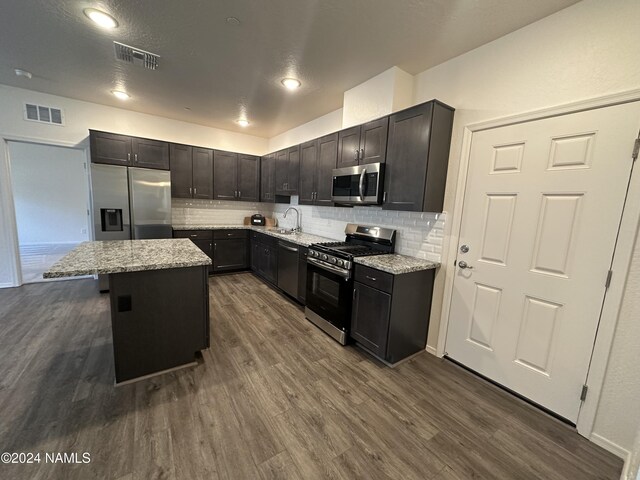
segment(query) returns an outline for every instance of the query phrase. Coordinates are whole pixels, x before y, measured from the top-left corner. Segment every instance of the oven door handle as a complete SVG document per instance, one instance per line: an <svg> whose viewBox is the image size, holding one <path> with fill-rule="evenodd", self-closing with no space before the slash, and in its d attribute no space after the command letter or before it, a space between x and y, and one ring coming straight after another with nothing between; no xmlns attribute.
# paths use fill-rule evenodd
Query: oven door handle
<svg viewBox="0 0 640 480"><path fill-rule="evenodd" d="M359 196L361 201L364 201L364 184L365 176L367 171L364 167L360 175L359 186Z"/></svg>
<svg viewBox="0 0 640 480"><path fill-rule="evenodd" d="M307 262L317 266L322 269L335 273L342 277L346 279L350 278L350 271L346 270L323 263L313 258L308 257Z"/></svg>

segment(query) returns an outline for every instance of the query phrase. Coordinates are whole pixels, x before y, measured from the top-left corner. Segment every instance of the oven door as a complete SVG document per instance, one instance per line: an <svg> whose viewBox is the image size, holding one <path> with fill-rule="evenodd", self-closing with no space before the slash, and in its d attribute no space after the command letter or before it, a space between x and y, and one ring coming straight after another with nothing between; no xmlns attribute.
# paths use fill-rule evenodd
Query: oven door
<svg viewBox="0 0 640 480"><path fill-rule="evenodd" d="M336 203L357 205L378 204L382 204L382 185L384 169L384 164L380 163L376 163L350 167L333 169L332 201Z"/></svg>
<svg viewBox="0 0 640 480"><path fill-rule="evenodd" d="M324 326L317 323L315 316L320 317L346 336L349 330L351 313L353 284L350 271L326 264L319 260L307 257L307 274L306 307L312 312L306 316L312 321L325 330Z"/></svg>

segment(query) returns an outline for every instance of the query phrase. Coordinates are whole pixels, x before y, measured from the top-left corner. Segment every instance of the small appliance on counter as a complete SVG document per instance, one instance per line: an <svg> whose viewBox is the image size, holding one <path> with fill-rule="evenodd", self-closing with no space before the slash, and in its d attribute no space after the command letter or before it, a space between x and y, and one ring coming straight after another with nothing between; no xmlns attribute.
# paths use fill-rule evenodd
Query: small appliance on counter
<svg viewBox="0 0 640 480"><path fill-rule="evenodd" d="M251 216L251 225L258 226L265 226L266 222L266 218L261 214L255 214Z"/></svg>

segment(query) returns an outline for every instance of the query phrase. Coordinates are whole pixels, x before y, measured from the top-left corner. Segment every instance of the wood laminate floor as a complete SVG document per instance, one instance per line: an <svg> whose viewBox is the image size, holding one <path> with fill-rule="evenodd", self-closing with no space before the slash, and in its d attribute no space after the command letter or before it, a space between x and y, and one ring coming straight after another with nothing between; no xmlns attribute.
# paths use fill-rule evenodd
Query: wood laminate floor
<svg viewBox="0 0 640 480"><path fill-rule="evenodd" d="M452 364L425 353L393 370L383 366L353 347L342 347L305 320L303 310L249 273L210 278L212 344L198 366L114 389L114 379L108 297L98 295L94 280L34 284L0 292L0 452L90 452L90 464L0 465L0 478L5 479L324 479L581 479L618 479L623 462L578 435L569 427Z"/></svg>

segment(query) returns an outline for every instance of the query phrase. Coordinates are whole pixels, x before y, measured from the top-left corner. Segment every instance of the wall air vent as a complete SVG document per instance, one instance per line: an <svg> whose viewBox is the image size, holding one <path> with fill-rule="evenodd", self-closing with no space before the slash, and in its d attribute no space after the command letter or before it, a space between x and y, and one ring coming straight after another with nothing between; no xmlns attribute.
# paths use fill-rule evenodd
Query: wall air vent
<svg viewBox="0 0 640 480"><path fill-rule="evenodd" d="M37 105L29 103L24 103L24 119L30 121L58 125L64 125L64 117L62 109L54 107Z"/></svg>
<svg viewBox="0 0 640 480"><path fill-rule="evenodd" d="M142 50L114 41L115 57L119 60L145 68L151 70L156 70L158 67L158 63L159 55L158 55Z"/></svg>

